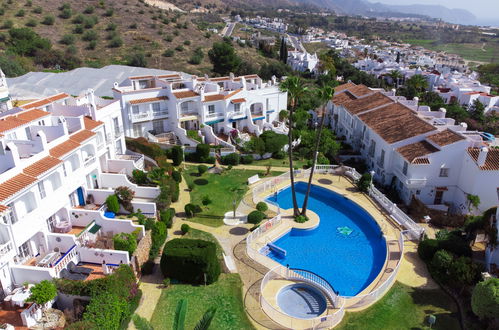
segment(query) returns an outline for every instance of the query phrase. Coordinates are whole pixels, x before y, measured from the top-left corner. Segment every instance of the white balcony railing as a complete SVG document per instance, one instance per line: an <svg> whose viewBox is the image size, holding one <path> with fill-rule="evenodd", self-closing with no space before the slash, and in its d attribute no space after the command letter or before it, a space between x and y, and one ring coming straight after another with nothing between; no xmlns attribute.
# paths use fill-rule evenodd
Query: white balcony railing
<svg viewBox="0 0 499 330"><path fill-rule="evenodd" d="M94 156L90 156L86 158L84 162L84 166L87 166L91 164L95 161L96 157Z"/></svg>
<svg viewBox="0 0 499 330"><path fill-rule="evenodd" d="M407 175L403 174L402 170L401 169L396 167L394 171L396 175L404 185L405 185L409 188L416 188L423 187L426 185L427 179L425 178L409 178Z"/></svg>
<svg viewBox="0 0 499 330"><path fill-rule="evenodd" d="M10 241L1 245L0 246L0 258L2 258L6 255L11 251L14 249L14 245L13 245L12 241Z"/></svg>

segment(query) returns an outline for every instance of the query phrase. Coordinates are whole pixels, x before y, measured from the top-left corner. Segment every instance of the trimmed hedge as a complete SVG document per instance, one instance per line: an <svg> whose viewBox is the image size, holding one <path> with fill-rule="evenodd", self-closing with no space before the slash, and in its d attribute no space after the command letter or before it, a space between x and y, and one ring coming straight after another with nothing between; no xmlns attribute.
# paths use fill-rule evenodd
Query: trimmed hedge
<svg viewBox="0 0 499 330"><path fill-rule="evenodd" d="M201 206L190 203L189 203L185 205L184 210L187 217L192 217L197 213L198 213L202 211Z"/></svg>
<svg viewBox="0 0 499 330"><path fill-rule="evenodd" d="M253 156L249 155L244 155L240 157L240 160L241 164L251 164L254 160Z"/></svg>
<svg viewBox="0 0 499 330"><path fill-rule="evenodd" d="M187 224L182 224L181 227L181 232L184 234L188 233L190 230L190 226Z"/></svg>
<svg viewBox="0 0 499 330"><path fill-rule="evenodd" d="M258 202L256 206L256 209L261 212L264 212L268 210L268 205L264 202Z"/></svg>
<svg viewBox="0 0 499 330"><path fill-rule="evenodd" d="M172 172L172 177L177 183L181 183L182 179L182 176L180 172L175 170L173 171Z"/></svg>
<svg viewBox="0 0 499 330"><path fill-rule="evenodd" d="M166 210L162 210L160 213L160 221L164 222L166 224L167 228L172 228L173 222L173 218L175 215L175 210L174 208L170 208Z"/></svg>
<svg viewBox="0 0 499 330"><path fill-rule="evenodd" d="M459 256L471 257L472 251L470 247L468 242L464 239L455 235L450 234L447 238L442 240L430 239L426 239L420 242L418 246L418 253L422 260L426 261L430 261L433 257L437 251L442 249L452 253Z"/></svg>
<svg viewBox="0 0 499 330"><path fill-rule="evenodd" d="M231 153L227 155L221 157L221 163L224 165L231 165L236 166L234 165L239 165L240 161L240 155L237 153Z"/></svg>
<svg viewBox="0 0 499 330"><path fill-rule="evenodd" d="M195 284L204 284L206 274L206 283L211 284L217 280L221 271L220 266L216 254L216 243L201 240L185 239L173 239L165 244L163 253L160 264L162 272L164 276L176 279L185 282Z"/></svg>
<svg viewBox="0 0 499 330"><path fill-rule="evenodd" d="M157 221L152 228L151 239L152 237L151 249L150 247L149 257L152 258L156 257L158 254L167 237L167 227L165 223L160 221Z"/></svg>
<svg viewBox="0 0 499 330"><path fill-rule="evenodd" d="M178 146L174 146L171 150L171 156L173 163L174 166L179 166L182 162L184 157L184 153L182 147Z"/></svg>
<svg viewBox="0 0 499 330"><path fill-rule="evenodd" d="M247 218L247 221L252 224L258 224L266 217L264 213L260 212L262 211L255 210L250 213Z"/></svg>

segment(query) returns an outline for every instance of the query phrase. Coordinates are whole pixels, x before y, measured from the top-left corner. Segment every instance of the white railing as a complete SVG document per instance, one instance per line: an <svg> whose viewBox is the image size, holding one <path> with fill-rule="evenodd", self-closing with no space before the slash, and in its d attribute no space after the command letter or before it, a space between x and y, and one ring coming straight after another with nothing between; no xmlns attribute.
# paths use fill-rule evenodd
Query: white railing
<svg viewBox="0 0 499 330"><path fill-rule="evenodd" d="M58 274L59 274L61 270L65 268L70 261L76 256L77 252L76 248L76 244L75 244L57 261L53 267L57 275Z"/></svg>
<svg viewBox="0 0 499 330"><path fill-rule="evenodd" d="M394 282L398 273L400 266L402 262L402 258L404 250L404 234L408 232L401 232L399 236L398 242L400 253L400 257L395 268L388 278L379 286L372 291L366 294L354 296L342 296L345 300L346 308L357 308L364 307L373 303L380 299L387 292Z"/></svg>
<svg viewBox="0 0 499 330"><path fill-rule="evenodd" d="M252 232L246 237L247 249L247 253L251 258L256 259L261 254L256 250L252 247L252 243L256 241L260 237L266 233L270 230L279 226L282 222L281 216L279 213L278 215L262 224L256 229Z"/></svg>
<svg viewBox="0 0 499 330"><path fill-rule="evenodd" d="M310 283L321 288L327 296L332 304L336 307L341 303L341 299L337 292L334 289L329 282L320 276L312 272L303 269L289 268L287 274L287 279L298 280Z"/></svg>
<svg viewBox="0 0 499 330"><path fill-rule="evenodd" d="M345 311L344 306L345 306L344 301L341 297L337 297L334 309L332 309L329 305L327 314L313 318L305 319L294 317L284 313L275 307L265 299L264 295L260 293L260 303L263 310L271 319L285 327L293 329L308 329L331 328L337 325L342 320ZM270 281L279 279L294 280L299 280L304 281L318 287L322 292L327 294L324 287L320 283L314 282L312 278L305 278L297 274L291 269L279 265L268 272L262 279L260 290L263 294L265 288ZM329 293L335 295L334 291Z"/></svg>

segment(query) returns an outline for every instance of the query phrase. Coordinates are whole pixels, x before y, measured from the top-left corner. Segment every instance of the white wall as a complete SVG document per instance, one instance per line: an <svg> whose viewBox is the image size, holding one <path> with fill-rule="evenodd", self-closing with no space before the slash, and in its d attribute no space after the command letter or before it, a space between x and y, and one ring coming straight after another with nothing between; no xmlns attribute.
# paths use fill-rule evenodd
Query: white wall
<svg viewBox="0 0 499 330"><path fill-rule="evenodd" d="M118 264L122 263L125 264L129 264L130 260L129 256L127 251L110 250L80 247L78 251L80 258L81 262L87 262L89 263L102 264L104 260L106 264Z"/></svg>
<svg viewBox="0 0 499 330"><path fill-rule="evenodd" d="M100 180L101 186L114 189L120 186L126 186L130 188L135 191L135 197L144 198L155 198L160 194L160 189L156 187L142 187L137 185L130 182L125 175L120 174L104 173L100 173Z"/></svg>

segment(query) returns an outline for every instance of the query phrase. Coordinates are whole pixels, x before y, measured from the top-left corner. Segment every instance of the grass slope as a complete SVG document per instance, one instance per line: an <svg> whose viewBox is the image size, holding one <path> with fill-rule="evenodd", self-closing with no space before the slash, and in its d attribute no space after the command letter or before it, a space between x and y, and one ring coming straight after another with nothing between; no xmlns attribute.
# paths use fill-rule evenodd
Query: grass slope
<svg viewBox="0 0 499 330"><path fill-rule="evenodd" d="M200 177L197 172L197 167L191 165L184 173L184 177L187 182L193 184L195 188L190 192L191 198L191 203L199 205L203 207L203 211L189 220L195 222L201 223L209 226L216 227L223 225L223 217L226 212L231 210L233 205L234 195L236 195L236 203L240 201L248 189L247 182L248 178L256 174L262 174L263 171L249 170L243 170L233 169L222 174L215 174L205 173ZM202 205L203 196L209 196L212 202L206 206ZM233 189L240 189L236 192L232 192Z"/></svg>
<svg viewBox="0 0 499 330"><path fill-rule="evenodd" d="M222 330L229 329L254 329L247 316L244 309L242 297L242 282L238 274L221 274L218 281L208 286L195 286L184 284L175 284L168 288L163 290L159 301L152 316L151 323L155 329L171 329L177 304L180 299L187 299L188 303L185 326L186 329L193 329L198 321L209 307L217 307L217 311L209 329L218 329Z"/></svg>
<svg viewBox="0 0 499 330"><path fill-rule="evenodd" d="M411 288L400 283L396 282L386 295L378 302L364 311L347 313L339 326L334 329L343 330L352 330L357 329L361 330L396 329L428 329L429 325L427 321L428 316L431 314L436 316L436 324L432 327L435 329L460 329L457 312L457 307L451 298L441 290L428 290Z"/></svg>

